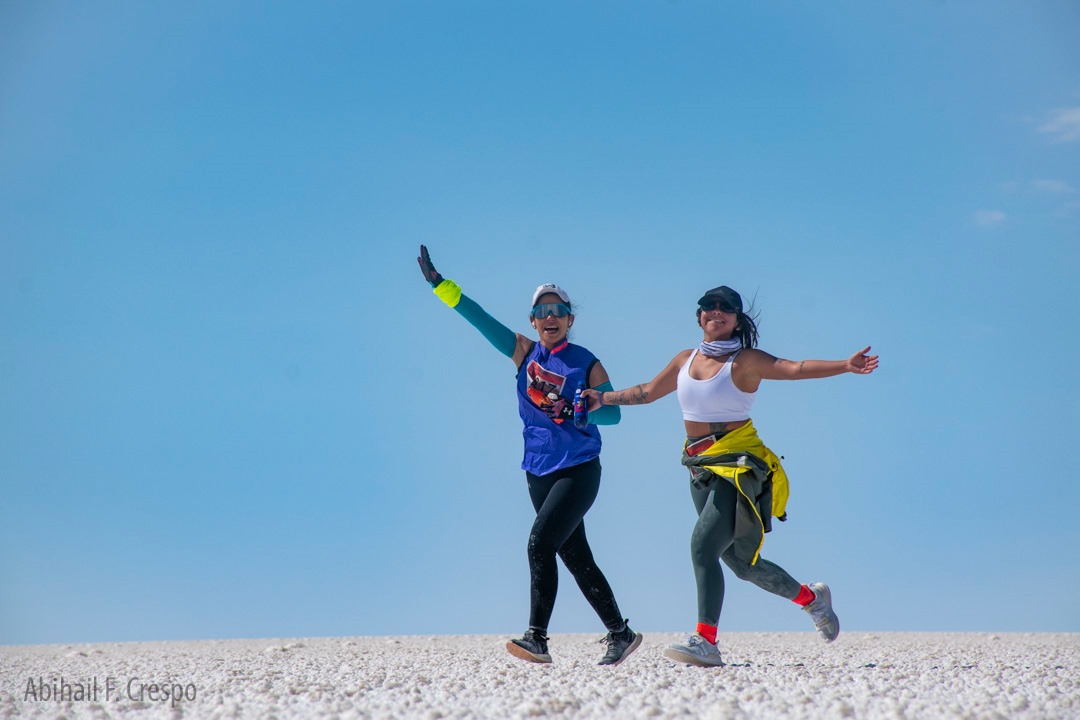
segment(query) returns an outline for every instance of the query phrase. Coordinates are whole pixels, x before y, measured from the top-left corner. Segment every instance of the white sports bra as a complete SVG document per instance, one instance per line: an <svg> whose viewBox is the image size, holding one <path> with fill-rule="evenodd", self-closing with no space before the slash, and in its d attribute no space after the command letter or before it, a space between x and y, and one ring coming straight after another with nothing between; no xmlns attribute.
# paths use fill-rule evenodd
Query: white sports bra
<svg viewBox="0 0 1080 720"><path fill-rule="evenodd" d="M731 376L731 366L738 352L728 360L714 377L704 380L697 380L689 375L689 369L698 351L694 350L685 364L680 370L677 379L677 395L683 414L684 420L703 422L725 422L749 419L749 411L754 401L756 393L743 392L734 385Z"/></svg>

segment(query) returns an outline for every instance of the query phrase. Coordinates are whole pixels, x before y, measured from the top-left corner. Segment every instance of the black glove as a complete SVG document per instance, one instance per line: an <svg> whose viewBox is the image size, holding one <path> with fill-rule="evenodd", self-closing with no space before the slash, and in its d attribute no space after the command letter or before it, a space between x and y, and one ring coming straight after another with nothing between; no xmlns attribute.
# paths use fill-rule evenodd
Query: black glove
<svg viewBox="0 0 1080 720"><path fill-rule="evenodd" d="M573 419L574 414L572 402L560 396L550 404L545 404L540 408L543 412L554 420L559 421L569 419Z"/></svg>
<svg viewBox="0 0 1080 720"><path fill-rule="evenodd" d="M425 245L420 245L420 255L417 259L421 270L426 280L434 287L438 286L444 279L436 270L429 256L428 251Z"/></svg>

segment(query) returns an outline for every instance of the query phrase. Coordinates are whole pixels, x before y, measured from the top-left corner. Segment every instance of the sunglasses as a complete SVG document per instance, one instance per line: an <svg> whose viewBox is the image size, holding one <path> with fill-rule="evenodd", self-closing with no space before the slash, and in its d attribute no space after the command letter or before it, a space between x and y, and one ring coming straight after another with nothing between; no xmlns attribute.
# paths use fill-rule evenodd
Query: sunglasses
<svg viewBox="0 0 1080 720"><path fill-rule="evenodd" d="M571 314L571 310L567 305L560 303L547 303L534 306L531 312L531 316L536 319L542 319L550 315L560 318L565 317Z"/></svg>
<svg viewBox="0 0 1080 720"><path fill-rule="evenodd" d="M717 310L728 313L736 313L739 311L735 307L721 300L717 300L713 301L707 301L699 305L700 309L704 311L712 311Z"/></svg>

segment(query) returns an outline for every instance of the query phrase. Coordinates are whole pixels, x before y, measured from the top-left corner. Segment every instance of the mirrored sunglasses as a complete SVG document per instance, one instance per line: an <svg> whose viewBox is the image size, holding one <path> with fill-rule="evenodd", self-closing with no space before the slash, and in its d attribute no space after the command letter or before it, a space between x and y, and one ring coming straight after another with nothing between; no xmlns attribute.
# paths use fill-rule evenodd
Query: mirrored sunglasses
<svg viewBox="0 0 1080 720"><path fill-rule="evenodd" d="M571 314L571 310L567 305L560 303L546 303L534 306L531 312L531 316L536 319L542 319L550 315L560 318L565 317Z"/></svg>

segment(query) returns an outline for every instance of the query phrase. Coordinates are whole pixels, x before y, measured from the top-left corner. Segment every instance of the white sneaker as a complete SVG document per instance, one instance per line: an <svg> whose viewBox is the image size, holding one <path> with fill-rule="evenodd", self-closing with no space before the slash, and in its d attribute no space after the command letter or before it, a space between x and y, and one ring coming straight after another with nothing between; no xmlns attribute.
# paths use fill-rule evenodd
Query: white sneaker
<svg viewBox="0 0 1080 720"><path fill-rule="evenodd" d="M663 653L665 657L675 661L703 667L724 666L723 661L716 645L707 641L704 637L696 633L689 636L685 643L671 645Z"/></svg>
<svg viewBox="0 0 1080 720"><path fill-rule="evenodd" d="M820 634L827 643L833 642L839 634L839 620L832 608L831 592L826 583L812 583L808 587L815 595L815 600L803 607L810 616Z"/></svg>

